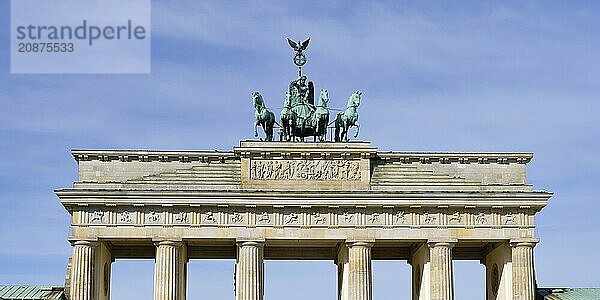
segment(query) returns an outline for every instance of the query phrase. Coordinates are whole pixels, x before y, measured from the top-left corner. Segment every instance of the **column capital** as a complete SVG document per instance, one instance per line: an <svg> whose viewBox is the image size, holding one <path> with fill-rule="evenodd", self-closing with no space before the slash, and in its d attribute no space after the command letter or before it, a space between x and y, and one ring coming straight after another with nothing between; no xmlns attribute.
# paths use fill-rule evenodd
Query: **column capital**
<svg viewBox="0 0 600 300"><path fill-rule="evenodd" d="M374 245L375 241L376 240L362 239L354 239L352 240L346 240L346 246L351 248L352 247L358 246L359 247L366 247L370 248Z"/></svg>
<svg viewBox="0 0 600 300"><path fill-rule="evenodd" d="M73 239L68 241L73 245L71 246L83 245L81 246L86 246L95 247L99 245L99 242L96 240L77 240Z"/></svg>
<svg viewBox="0 0 600 300"><path fill-rule="evenodd" d="M241 247L248 246L260 247L264 247L265 245L265 240L263 239L236 239L236 244Z"/></svg>
<svg viewBox="0 0 600 300"><path fill-rule="evenodd" d="M167 239L155 239L157 240L153 240L154 244L156 247L161 246L166 246L179 247L183 245L183 241L179 240Z"/></svg>
<svg viewBox="0 0 600 300"><path fill-rule="evenodd" d="M514 239L516 240L511 240L510 243L509 243L512 248L521 247L528 247L532 248L536 246L536 244L540 241L537 239Z"/></svg>
<svg viewBox="0 0 600 300"><path fill-rule="evenodd" d="M457 239L432 239L427 241L427 245L431 248L438 247L442 247L453 248L454 246L458 241Z"/></svg>

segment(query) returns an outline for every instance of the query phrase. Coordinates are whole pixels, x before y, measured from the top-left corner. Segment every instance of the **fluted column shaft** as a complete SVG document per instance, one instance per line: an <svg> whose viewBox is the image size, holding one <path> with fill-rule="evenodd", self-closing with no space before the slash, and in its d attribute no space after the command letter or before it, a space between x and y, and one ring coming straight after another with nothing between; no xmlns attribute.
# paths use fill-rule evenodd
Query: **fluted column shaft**
<svg viewBox="0 0 600 300"><path fill-rule="evenodd" d="M96 242L84 241L76 241L73 246L72 266L70 294L70 300L93 300L95 291L95 260L97 244Z"/></svg>
<svg viewBox="0 0 600 300"><path fill-rule="evenodd" d="M246 241L242 242L238 242L237 246L238 254L236 266L236 300L262 300L264 295L264 262L263 258L264 242L256 241Z"/></svg>
<svg viewBox="0 0 600 300"><path fill-rule="evenodd" d="M372 300L372 276L371 253L371 248L373 244L369 242L347 242L348 250L349 267L348 276L349 300Z"/></svg>
<svg viewBox="0 0 600 300"><path fill-rule="evenodd" d="M181 285L185 283L180 273L184 271L181 266L180 259L181 261L182 242L172 241L161 241L156 243L155 242L156 248L155 267L154 276L154 300L184 300L185 296L183 294Z"/></svg>
<svg viewBox="0 0 600 300"><path fill-rule="evenodd" d="M431 300L453 300L454 298L453 276L452 255L452 251L453 243L443 242L430 242L429 245L430 249L431 271Z"/></svg>
<svg viewBox="0 0 600 300"><path fill-rule="evenodd" d="M511 242L512 252L513 299L518 300L535 300L535 281L534 266L533 249L535 245L535 242Z"/></svg>

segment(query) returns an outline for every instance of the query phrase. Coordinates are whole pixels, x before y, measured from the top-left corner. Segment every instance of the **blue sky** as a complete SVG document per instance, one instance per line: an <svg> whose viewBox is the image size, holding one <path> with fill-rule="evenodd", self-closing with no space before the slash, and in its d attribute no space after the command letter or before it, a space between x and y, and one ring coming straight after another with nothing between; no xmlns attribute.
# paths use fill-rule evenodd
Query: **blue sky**
<svg viewBox="0 0 600 300"><path fill-rule="evenodd" d="M397 1L382 2L351 1L277 1L241 2L180 0L152 2L152 73L147 75L10 75L8 0L0 3L0 70L0 258L0 284L62 284L70 247L66 240L69 233L69 219L52 190L70 185L76 178L76 165L69 152L71 148L130 149L230 149L242 139L252 138L253 111L249 92L259 89L270 107L280 107L287 84L297 75L285 37L312 37L305 71L319 89L328 88L332 107L341 107L354 90L362 90L360 139L369 140L381 150L432 151L524 151L536 153L528 168L528 181L537 188L556 192L549 205L537 216L537 232L541 240L535 251L539 286L600 286L600 262L597 257L600 204L595 190L600 180L600 38L600 3L596 1ZM291 263L267 262L267 299L335 298L335 270L332 262ZM232 299L232 261L193 261L190 266L190 298ZM114 266L113 299L150 299L152 294L152 261L118 262ZM379 262L374 265L375 299L410 299L409 269L405 262ZM483 267L476 262L456 263L457 299L482 299Z"/></svg>

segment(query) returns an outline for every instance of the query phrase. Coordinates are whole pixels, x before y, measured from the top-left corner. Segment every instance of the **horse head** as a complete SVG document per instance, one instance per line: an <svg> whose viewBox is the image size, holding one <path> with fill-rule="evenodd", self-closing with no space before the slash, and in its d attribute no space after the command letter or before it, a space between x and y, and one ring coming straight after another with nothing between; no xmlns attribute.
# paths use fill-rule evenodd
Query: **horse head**
<svg viewBox="0 0 600 300"><path fill-rule="evenodd" d="M255 109L259 110L263 108L264 108L264 102L262 96L258 91L255 91L251 93L254 107L255 107Z"/></svg>
<svg viewBox="0 0 600 300"><path fill-rule="evenodd" d="M361 91L355 91L350 97L347 104L347 107L357 107L360 105L360 101L362 93Z"/></svg>
<svg viewBox="0 0 600 300"><path fill-rule="evenodd" d="M320 92L320 96L319 100L320 100L319 106L324 107L326 108L328 104L329 98L327 89L322 89Z"/></svg>

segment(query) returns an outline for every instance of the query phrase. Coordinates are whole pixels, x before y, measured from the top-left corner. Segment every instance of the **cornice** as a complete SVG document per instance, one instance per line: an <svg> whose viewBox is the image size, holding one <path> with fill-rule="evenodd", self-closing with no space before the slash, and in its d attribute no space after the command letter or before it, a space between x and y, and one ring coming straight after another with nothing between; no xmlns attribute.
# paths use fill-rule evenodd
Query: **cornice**
<svg viewBox="0 0 600 300"><path fill-rule="evenodd" d="M72 150L71 152L76 161L99 161L108 162L112 161L131 162L135 161L144 162L171 162L175 161L186 162L199 161L203 162L214 161L222 161L235 159L236 155L230 151L222 151L216 150L212 151L174 150L170 151L156 150Z"/></svg>
<svg viewBox="0 0 600 300"><path fill-rule="evenodd" d="M540 210L547 205L549 198L554 194L544 191L522 192L392 192L380 193L376 191L364 192L306 192L284 191L163 191L158 191L82 190L64 189L55 191L65 207L87 205L219 205L268 205L303 206L338 206L342 205L357 206L408 206L447 207L451 206L466 207L483 207L494 208L511 207Z"/></svg>
<svg viewBox="0 0 600 300"><path fill-rule="evenodd" d="M479 153L471 152L402 152L391 151L387 152L378 152L377 154L378 158L387 161L395 161L405 163L419 163L426 164L433 163L448 164L452 163L467 164L475 163L476 164L509 164L513 163L522 164L527 164L533 157L533 153L521 152L483 152Z"/></svg>
<svg viewBox="0 0 600 300"><path fill-rule="evenodd" d="M525 164L531 161L533 153L505 153L483 152L479 153L465 152L393 152L379 151L375 148L347 147L340 146L325 148L318 148L314 145L297 148L285 147L270 147L262 148L256 147L236 148L232 151L171 150L167 151L161 150L82 150L76 149L71 151L76 161L96 161L109 162L113 161L128 162L136 161L141 162L192 162L197 161L204 162L215 161L236 160L242 157L253 158L303 158L307 159L340 158L373 158L391 162L428 164L433 163L448 164L452 163L467 164Z"/></svg>

